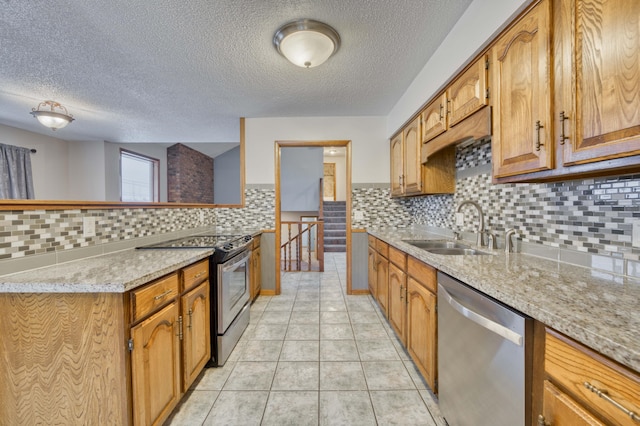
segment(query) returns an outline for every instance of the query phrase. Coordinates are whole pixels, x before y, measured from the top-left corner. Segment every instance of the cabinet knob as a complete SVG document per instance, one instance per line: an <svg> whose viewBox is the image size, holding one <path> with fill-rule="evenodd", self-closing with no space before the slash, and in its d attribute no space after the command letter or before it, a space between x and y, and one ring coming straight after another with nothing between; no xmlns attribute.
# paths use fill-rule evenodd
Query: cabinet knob
<svg viewBox="0 0 640 426"><path fill-rule="evenodd" d="M545 418L541 413L538 417L537 426L550 426L547 422L546 424Z"/></svg>

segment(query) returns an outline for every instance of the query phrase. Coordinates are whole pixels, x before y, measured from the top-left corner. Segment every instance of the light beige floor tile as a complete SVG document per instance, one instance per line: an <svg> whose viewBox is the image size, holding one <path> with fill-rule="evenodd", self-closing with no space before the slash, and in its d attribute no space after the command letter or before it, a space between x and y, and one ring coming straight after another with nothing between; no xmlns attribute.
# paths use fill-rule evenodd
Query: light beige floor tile
<svg viewBox="0 0 640 426"><path fill-rule="evenodd" d="M436 426L436 425L417 390L411 391L372 391L370 392L375 414L379 425L398 425L407 426L411 425L430 426Z"/></svg>
<svg viewBox="0 0 640 426"><path fill-rule="evenodd" d="M319 315L319 310L311 311L307 311L301 310L299 311L294 309L291 315L289 324L319 324L320 320Z"/></svg>
<svg viewBox="0 0 640 426"><path fill-rule="evenodd" d="M279 360L282 361L319 361L319 351L320 341L304 341L286 340L283 345Z"/></svg>
<svg viewBox="0 0 640 426"><path fill-rule="evenodd" d="M320 326L317 324L289 324L285 338L287 340L318 340L320 333Z"/></svg>
<svg viewBox="0 0 640 426"><path fill-rule="evenodd" d="M436 426L448 426L440 411L438 404L437 399L430 390L418 390L433 419Z"/></svg>
<svg viewBox="0 0 640 426"><path fill-rule="evenodd" d="M417 389L420 390L427 389L427 385L419 371L415 365L412 360L402 360L405 366Z"/></svg>
<svg viewBox="0 0 640 426"><path fill-rule="evenodd" d="M322 426L375 426L376 422L369 393L365 391L320 391L320 415L319 424Z"/></svg>
<svg viewBox="0 0 640 426"><path fill-rule="evenodd" d="M353 324L353 330L356 340L390 339L387 332L381 323L376 323L370 324Z"/></svg>
<svg viewBox="0 0 640 426"><path fill-rule="evenodd" d="M319 386L319 362L284 362L280 361L277 367L271 390L285 390L289 391L296 390L318 390Z"/></svg>
<svg viewBox="0 0 640 426"><path fill-rule="evenodd" d="M319 397L317 391L311 392L295 391L297 392L271 392L266 407L262 424L264 426L317 426L318 420Z"/></svg>
<svg viewBox="0 0 640 426"><path fill-rule="evenodd" d="M291 315L291 311L265 311L262 316L258 324L288 324Z"/></svg>
<svg viewBox="0 0 640 426"><path fill-rule="evenodd" d="M371 362L363 362L362 364L367 382L368 388L371 390L415 390L415 386L406 369L402 361L375 361Z"/></svg>
<svg viewBox="0 0 640 426"><path fill-rule="evenodd" d="M223 367L205 368L200 378L193 384L192 388L199 391L208 390L221 390L232 371L236 363L232 361L227 361Z"/></svg>
<svg viewBox="0 0 640 426"><path fill-rule="evenodd" d="M320 305L320 310L323 311L346 311L346 305L344 301L340 300L331 300L327 301L321 300Z"/></svg>
<svg viewBox="0 0 640 426"><path fill-rule="evenodd" d="M222 391L218 397L211 411L203 424L207 426L232 425L259 425L263 416L269 393L265 391Z"/></svg>
<svg viewBox="0 0 640 426"><path fill-rule="evenodd" d="M319 303L319 299L316 297L312 299L311 298L306 300L304 299L296 299L293 307L293 311L318 312L320 304Z"/></svg>
<svg viewBox="0 0 640 426"><path fill-rule="evenodd" d="M270 390L277 364L276 362L243 362L239 361L224 385L223 390Z"/></svg>
<svg viewBox="0 0 640 426"><path fill-rule="evenodd" d="M327 312L320 312L320 322L322 325L327 324L347 324L350 322L348 313L345 311L331 311Z"/></svg>
<svg viewBox="0 0 640 426"><path fill-rule="evenodd" d="M362 361L371 361L394 360L401 360L394 346L390 340L386 339L376 339L374 340L356 340L359 354Z"/></svg>
<svg viewBox="0 0 640 426"><path fill-rule="evenodd" d="M350 309L349 316L352 324L372 323L379 324L380 320L377 314L373 311L351 311Z"/></svg>
<svg viewBox="0 0 640 426"><path fill-rule="evenodd" d="M165 424L166 426L199 425L203 423L211 410L214 403L220 391L190 391L183 399L181 404L179 405Z"/></svg>
<svg viewBox="0 0 640 426"><path fill-rule="evenodd" d="M295 299L295 294L291 297L283 296L279 296L271 300L265 309L265 312L276 311L291 311L293 307Z"/></svg>
<svg viewBox="0 0 640 426"><path fill-rule="evenodd" d="M351 325L347 323L348 324L323 324L320 330L320 340L335 340L354 339L354 337Z"/></svg>
<svg viewBox="0 0 640 426"><path fill-rule="evenodd" d="M347 340L320 340L320 361L359 361L360 359L355 340L351 339Z"/></svg>
<svg viewBox="0 0 640 426"><path fill-rule="evenodd" d="M247 338L250 340L283 340L287 330L288 326L287 324L273 324L261 323L256 325L252 332L248 333L249 337Z"/></svg>
<svg viewBox="0 0 640 426"><path fill-rule="evenodd" d="M362 367L361 362L320 362L320 389L336 391L341 390L367 390L367 386Z"/></svg>
<svg viewBox="0 0 640 426"><path fill-rule="evenodd" d="M283 342L282 340L252 340L247 342L240 357L240 361L278 361Z"/></svg>

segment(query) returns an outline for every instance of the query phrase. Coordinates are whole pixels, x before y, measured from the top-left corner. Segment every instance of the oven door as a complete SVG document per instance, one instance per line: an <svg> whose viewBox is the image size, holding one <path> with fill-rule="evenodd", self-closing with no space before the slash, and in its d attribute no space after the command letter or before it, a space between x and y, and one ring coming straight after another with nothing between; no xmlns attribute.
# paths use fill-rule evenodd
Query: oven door
<svg viewBox="0 0 640 426"><path fill-rule="evenodd" d="M218 304L218 334L224 334L227 329L244 306L250 300L249 289L249 260L251 255L251 251L247 250L223 263L218 265L218 284L217 288Z"/></svg>

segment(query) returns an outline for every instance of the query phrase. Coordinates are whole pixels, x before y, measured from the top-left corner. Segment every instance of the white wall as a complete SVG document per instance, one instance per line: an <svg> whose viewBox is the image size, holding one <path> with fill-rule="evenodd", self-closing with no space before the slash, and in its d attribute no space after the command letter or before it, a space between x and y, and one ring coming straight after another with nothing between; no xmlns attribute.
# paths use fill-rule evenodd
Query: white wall
<svg viewBox="0 0 640 426"><path fill-rule="evenodd" d="M105 160L104 162L105 151L104 142L100 141L68 141L68 195L75 200L98 201L106 201L105 184Z"/></svg>
<svg viewBox="0 0 640 426"><path fill-rule="evenodd" d="M393 108L387 117L387 123L385 135L388 139L430 98L471 59L480 51L487 46L489 41L503 29L532 0L474 0L412 83Z"/></svg>
<svg viewBox="0 0 640 426"><path fill-rule="evenodd" d="M324 163L335 163L335 172L336 192L336 196L335 201L346 201L346 158L343 156L338 156L324 155Z"/></svg>
<svg viewBox="0 0 640 426"><path fill-rule="evenodd" d="M352 183L370 183L389 182L389 143L385 134L386 117L304 117L302 118L246 118L245 123L245 138L246 184L275 184L275 147L275 141L297 141L352 140Z"/></svg>

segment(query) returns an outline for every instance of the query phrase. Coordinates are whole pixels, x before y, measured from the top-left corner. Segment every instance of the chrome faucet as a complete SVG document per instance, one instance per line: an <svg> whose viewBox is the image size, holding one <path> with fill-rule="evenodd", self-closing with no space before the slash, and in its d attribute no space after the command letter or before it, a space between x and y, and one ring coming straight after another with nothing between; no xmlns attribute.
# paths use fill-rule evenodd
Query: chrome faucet
<svg viewBox="0 0 640 426"><path fill-rule="evenodd" d="M505 233L505 253L509 253L514 251L514 245L512 240L512 236L516 236L518 235L515 229L511 228L512 229L508 229Z"/></svg>
<svg viewBox="0 0 640 426"><path fill-rule="evenodd" d="M484 246L484 242L483 235L485 230L484 219L484 215L481 206L477 203L473 201L469 200L463 200L458 206L456 212L460 213L462 206L469 204L476 208L479 216L479 223L477 231L477 245L480 247Z"/></svg>

